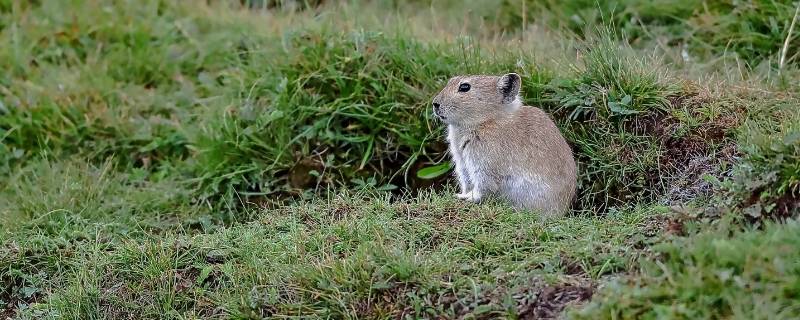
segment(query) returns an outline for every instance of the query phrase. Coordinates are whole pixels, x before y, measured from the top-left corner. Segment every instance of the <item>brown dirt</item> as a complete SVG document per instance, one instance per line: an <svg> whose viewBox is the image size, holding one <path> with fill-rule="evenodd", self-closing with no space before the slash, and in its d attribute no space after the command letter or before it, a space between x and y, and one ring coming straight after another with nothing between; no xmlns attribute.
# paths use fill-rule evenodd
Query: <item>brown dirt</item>
<svg viewBox="0 0 800 320"><path fill-rule="evenodd" d="M641 223L637 227L643 236L648 237L656 237L664 233L667 229L670 222L670 218L666 215L655 215L650 217Z"/></svg>
<svg viewBox="0 0 800 320"><path fill-rule="evenodd" d="M696 220L700 217L713 217L705 213L706 209L686 208L678 206L674 206L669 209L673 212L666 214L656 214L649 217L637 225L637 232L626 240L626 243L644 255L649 255L653 253L652 248L652 244L662 242L666 236L687 236L686 224L687 222Z"/></svg>
<svg viewBox="0 0 800 320"><path fill-rule="evenodd" d="M561 257L560 264L563 269L565 274L573 276L585 276L586 272L580 262L574 259L569 257L566 253L562 252Z"/></svg>
<svg viewBox="0 0 800 320"><path fill-rule="evenodd" d="M44 295L40 291L27 298L16 297L12 296L0 297L0 300L7 302L4 306L0 306L0 319L14 319L17 312L17 309L20 304L27 305L38 303L44 299Z"/></svg>
<svg viewBox="0 0 800 320"><path fill-rule="evenodd" d="M124 301L141 305L151 304L154 303L153 298L145 295L137 294L127 286L123 280L115 278L113 275L108 274L101 280L101 290L99 300L99 309L100 313L112 319L136 319L138 315L128 311L128 308L119 305L116 301Z"/></svg>
<svg viewBox="0 0 800 320"><path fill-rule="evenodd" d="M5 306L3 306L3 308L0 312L0 318L3 319L13 319L14 316L16 312L13 308L13 306L10 302Z"/></svg>
<svg viewBox="0 0 800 320"><path fill-rule="evenodd" d="M321 0L306 0L292 1L270 0L249 0L251 1L239 0L241 7L246 7L252 10L266 9L275 10L305 10L309 8L316 8L327 1Z"/></svg>
<svg viewBox="0 0 800 320"><path fill-rule="evenodd" d="M178 269L174 271L174 278L175 286L174 290L179 293L189 291L195 285L200 274L200 270L193 267Z"/></svg>
<svg viewBox="0 0 800 320"><path fill-rule="evenodd" d="M557 319L568 306L580 304L590 299L595 290L590 280L582 277L573 277L559 284L549 284L539 277L532 277L524 284L511 289L507 287L511 284L505 283L503 279L498 279L497 287L490 289L485 289L476 297L472 294L460 298L450 292L438 298L436 303L454 311L456 319L463 319L470 316L477 306L490 305L501 306L509 296L514 300L517 316L521 319ZM478 316L477 319L490 319L498 317L497 312Z"/></svg>
<svg viewBox="0 0 800 320"><path fill-rule="evenodd" d="M532 303L524 304L519 310L519 315L521 319L556 319L567 306L579 304L590 299L594 291L591 286L573 285L559 285L555 286L547 286L538 292L536 300Z"/></svg>
<svg viewBox="0 0 800 320"><path fill-rule="evenodd" d="M714 187L702 177L707 174L722 179L731 172L722 172L720 162L733 162L738 155L735 144L731 139L732 132L740 124L739 113L735 112L726 113L691 128L686 132L680 132L682 123L669 113L658 111L635 117L628 125L626 129L637 134L655 137L661 144L663 151L659 160L659 167L648 174L647 178L648 184L656 188L661 185L663 189L663 199L669 204L684 203L697 197L709 195ZM710 99L699 92L670 98L671 108L688 110L694 116L701 116L698 109L704 105L710 103Z"/></svg>
<svg viewBox="0 0 800 320"><path fill-rule="evenodd" d="M302 159L297 161L294 167L289 172L289 184L292 188L303 189L313 187L316 183L317 178L311 174L312 170L319 173L323 172L324 165L317 159Z"/></svg>
<svg viewBox="0 0 800 320"><path fill-rule="evenodd" d="M776 206L773 210L774 214L783 219L797 216L800 212L800 194L795 194L787 192L776 201Z"/></svg>
<svg viewBox="0 0 800 320"><path fill-rule="evenodd" d="M800 216L800 193L788 191L771 202L774 206L769 211L764 205L760 197L764 190L764 187L755 189L751 194L749 198L744 201L739 205L739 209L741 209L745 212L744 216L747 221L752 224L760 224L761 220L769 219L781 221Z"/></svg>
<svg viewBox="0 0 800 320"><path fill-rule="evenodd" d="M626 123L624 128L626 132L630 132L639 135L643 135L661 137L671 136L676 125L680 123L677 120L665 113L660 111L650 112L636 116L630 121Z"/></svg>
<svg viewBox="0 0 800 320"><path fill-rule="evenodd" d="M417 283L393 283L390 287L383 289L376 289L365 299L353 302L354 311L362 318L380 318L391 316L397 319L412 317L425 317L425 314L418 314L412 305L407 304L409 294L422 299L441 310L453 312L452 316L456 319L471 317L476 307L490 305L494 307L495 311L476 317L480 319L496 318L509 297L514 301L517 314L521 319L556 319L569 306L580 304L590 299L595 290L591 280L583 276L569 276L559 283L551 285L539 277L534 276L514 287L506 278L498 279L494 286L478 286L480 292L476 295L472 288L423 288ZM315 296L304 296L311 293L298 289L301 285L274 287L251 297L256 307L250 310L256 316L267 317L278 314L292 314L301 316L296 309L283 309ZM449 275L443 275L441 279L442 283L453 283Z"/></svg>
<svg viewBox="0 0 800 320"><path fill-rule="evenodd" d="M105 317L112 319L140 319L142 314L131 313L126 304L149 305L156 305L155 297L149 293L161 283L174 283L173 293L181 295L189 295L194 297L188 301L193 305L189 308L203 318L218 318L224 313L216 304L203 295L196 295L193 291L198 284L198 278L202 270L194 267L186 267L163 273L161 279L154 281L143 281L139 290L131 289L123 279L117 278L113 271L108 268L101 281L101 288L99 300L99 313ZM209 285L212 291L218 288L218 279L222 276L221 271L216 270L203 281L202 285Z"/></svg>

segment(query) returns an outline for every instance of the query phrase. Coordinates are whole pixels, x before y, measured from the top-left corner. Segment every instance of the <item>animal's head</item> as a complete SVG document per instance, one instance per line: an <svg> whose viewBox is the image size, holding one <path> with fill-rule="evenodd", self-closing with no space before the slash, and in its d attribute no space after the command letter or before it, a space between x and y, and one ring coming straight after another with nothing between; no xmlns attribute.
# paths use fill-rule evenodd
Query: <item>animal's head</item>
<svg viewBox="0 0 800 320"><path fill-rule="evenodd" d="M469 126L478 124L502 114L516 111L522 104L520 96L521 78L517 73L509 73L501 76L480 75L458 76L451 78L443 89L433 98L433 108L434 114L448 124Z"/></svg>

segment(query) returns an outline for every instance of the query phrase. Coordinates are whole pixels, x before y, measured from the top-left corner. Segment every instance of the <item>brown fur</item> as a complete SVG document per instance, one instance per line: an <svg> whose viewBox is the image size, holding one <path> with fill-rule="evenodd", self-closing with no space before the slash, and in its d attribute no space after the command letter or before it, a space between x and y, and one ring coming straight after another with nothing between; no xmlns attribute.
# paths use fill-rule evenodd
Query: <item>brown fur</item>
<svg viewBox="0 0 800 320"><path fill-rule="evenodd" d="M556 126L547 114L539 108L522 106L519 94L522 79L516 74L512 73L502 76L457 76L449 80L447 85L433 100L435 114L448 125L448 139L451 155L455 163L461 191L459 198L479 202L487 196L496 196L509 200L516 208L537 210L547 215L558 215L568 210L575 193L577 176L572 151ZM470 88L465 92L458 91L466 83Z"/></svg>

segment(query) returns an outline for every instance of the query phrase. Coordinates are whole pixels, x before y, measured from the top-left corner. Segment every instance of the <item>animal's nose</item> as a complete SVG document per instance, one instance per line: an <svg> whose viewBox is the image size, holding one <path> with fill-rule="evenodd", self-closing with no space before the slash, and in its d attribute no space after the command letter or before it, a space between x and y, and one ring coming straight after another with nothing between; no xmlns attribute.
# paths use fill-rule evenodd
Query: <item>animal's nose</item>
<svg viewBox="0 0 800 320"><path fill-rule="evenodd" d="M438 112L440 107L440 104L435 102L433 103L434 111Z"/></svg>

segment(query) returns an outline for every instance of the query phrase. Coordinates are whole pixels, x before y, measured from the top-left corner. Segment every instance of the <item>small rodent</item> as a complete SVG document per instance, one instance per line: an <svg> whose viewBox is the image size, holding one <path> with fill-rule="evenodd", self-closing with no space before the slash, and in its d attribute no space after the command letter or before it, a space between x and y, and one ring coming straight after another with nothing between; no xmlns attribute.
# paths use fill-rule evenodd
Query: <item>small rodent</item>
<svg viewBox="0 0 800 320"><path fill-rule="evenodd" d="M523 105L520 94L521 78L516 72L500 76L482 75L457 76L450 79L445 87L433 99L433 113L447 125L449 150L453 160L461 191L456 197L479 203L488 196L495 196L508 200L515 208L537 210L547 216L560 215L566 212L571 206L576 189L577 175L572 150L551 118L539 108Z"/></svg>

